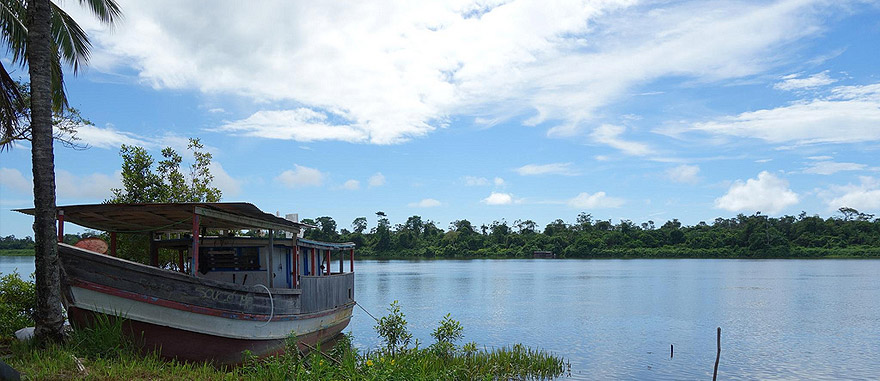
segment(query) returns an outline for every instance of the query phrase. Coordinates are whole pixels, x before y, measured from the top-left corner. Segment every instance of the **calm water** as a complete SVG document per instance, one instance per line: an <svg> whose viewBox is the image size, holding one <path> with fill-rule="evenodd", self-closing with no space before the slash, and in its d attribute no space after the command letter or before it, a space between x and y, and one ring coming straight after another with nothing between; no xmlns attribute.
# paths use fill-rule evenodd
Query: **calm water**
<svg viewBox="0 0 880 381"><path fill-rule="evenodd" d="M570 360L574 379L711 379L715 356L715 328L723 327L719 379L880 379L880 260L473 260L467 261L357 261L357 301L377 317L381 316L390 302L399 299L414 336L427 345L431 342L430 332L447 311L465 327L465 339L491 348L519 342L561 354ZM372 348L379 344L371 318L357 307L350 328L359 347ZM16 266L23 275L33 271L32 258L0 258L0 272L6 273ZM675 346L675 357L669 359L670 344Z"/></svg>

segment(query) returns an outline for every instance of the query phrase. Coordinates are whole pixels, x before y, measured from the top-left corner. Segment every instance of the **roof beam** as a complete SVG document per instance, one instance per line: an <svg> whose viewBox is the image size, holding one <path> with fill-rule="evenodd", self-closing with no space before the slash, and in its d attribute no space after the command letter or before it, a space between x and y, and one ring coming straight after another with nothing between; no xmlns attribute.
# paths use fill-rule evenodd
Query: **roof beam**
<svg viewBox="0 0 880 381"><path fill-rule="evenodd" d="M195 214L215 219L240 225L243 228L256 228L278 230L286 231L295 233L299 231L299 226L293 225L294 226L279 223L275 223L259 219L234 214L198 206L197 205L194 209Z"/></svg>

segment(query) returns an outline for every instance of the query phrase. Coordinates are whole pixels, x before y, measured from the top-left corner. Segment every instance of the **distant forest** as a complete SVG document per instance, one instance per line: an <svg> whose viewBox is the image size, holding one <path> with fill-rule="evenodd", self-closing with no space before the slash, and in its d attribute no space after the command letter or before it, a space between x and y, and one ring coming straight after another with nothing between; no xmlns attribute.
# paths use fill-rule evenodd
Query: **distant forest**
<svg viewBox="0 0 880 381"><path fill-rule="evenodd" d="M768 217L759 213L747 216L742 214L732 218L717 218L710 224L702 222L693 226L683 226L676 218L658 226L652 221L637 224L625 219L616 224L608 220L594 220L590 214L580 213L572 224L558 219L541 228L532 220L519 220L509 223L503 220L478 226L464 219L451 222L444 230L434 221L411 215L403 224L391 225L385 213L376 212L377 225L369 229L366 217L357 217L349 228L339 228L335 219L325 216L301 221L318 227L306 231L305 238L326 241L349 241L357 244L357 257L394 258L529 258L536 251L549 251L562 258L809 258L832 257L880 257L880 219L851 208L841 208L838 215L825 219L802 212L797 216ZM0 237L0 249L21 249L34 247L32 238ZM80 238L96 234L86 233L82 235L65 234L65 242L74 243Z"/></svg>
<svg viewBox="0 0 880 381"><path fill-rule="evenodd" d="M840 208L840 215L825 219L802 212L797 216L769 217L758 213L748 216L741 214L733 218L718 218L710 224L703 222L693 226L683 226L676 218L658 226L652 221L637 224L625 219L616 224L608 220L594 220L590 214L580 213L573 224L558 219L541 228L532 220L500 221L477 226L466 220L455 220L444 230L435 222L416 216L409 217L405 223L392 226L384 212L376 212L378 225L368 231L366 217L359 217L353 221L350 229L337 230L337 223L329 216L301 221L318 227L305 232L305 238L328 241L349 241L358 244L358 257L413 258L531 258L534 251L549 251L562 258L783 258L852 257L880 257L880 220L851 208Z"/></svg>

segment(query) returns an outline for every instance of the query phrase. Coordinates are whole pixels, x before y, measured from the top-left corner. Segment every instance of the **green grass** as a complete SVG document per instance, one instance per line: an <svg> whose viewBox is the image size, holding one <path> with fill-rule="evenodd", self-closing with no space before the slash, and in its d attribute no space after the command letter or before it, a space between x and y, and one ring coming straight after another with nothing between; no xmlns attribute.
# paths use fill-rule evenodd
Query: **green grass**
<svg viewBox="0 0 880 381"><path fill-rule="evenodd" d="M66 343L40 348L28 343L13 343L4 360L22 373L24 379L41 380L71 379L88 380L154 380L159 379L218 380L482 380L517 379L548 379L564 375L568 368L566 360L546 352L518 345L503 348L478 350L472 342L447 356L429 348L407 348L393 357L382 351L372 351L361 354L352 346L350 336L341 337L336 345L322 354L315 352L302 356L295 350L295 341L289 341L287 353L264 359L246 357L243 366L232 368L218 368L208 365L163 360L155 354L140 355L123 336L119 320L104 320L97 323L95 328L75 331ZM80 363L84 370L77 368Z"/></svg>
<svg viewBox="0 0 880 381"><path fill-rule="evenodd" d="M0 256L34 256L34 249L0 249Z"/></svg>

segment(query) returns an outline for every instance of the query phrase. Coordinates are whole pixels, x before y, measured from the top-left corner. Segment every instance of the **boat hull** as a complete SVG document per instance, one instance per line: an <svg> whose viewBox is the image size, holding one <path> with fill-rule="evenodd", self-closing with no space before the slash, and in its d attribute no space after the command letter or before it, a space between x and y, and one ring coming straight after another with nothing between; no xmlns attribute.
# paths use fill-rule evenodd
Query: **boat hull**
<svg viewBox="0 0 880 381"><path fill-rule="evenodd" d="M221 365L233 365L241 363L245 349L258 357L276 354L286 349L287 339L293 336L303 346L326 342L340 333L349 323L354 303L351 299L325 298L319 308L301 307L301 294L322 291L318 295L327 296L331 285L353 286L353 273L321 278L323 290L295 290L236 285L188 276L90 252L60 243L59 250L63 270L64 296L71 323L75 328L91 325L99 315L123 318L124 332L129 335L147 352L157 351L162 357L190 361L205 361Z"/></svg>

